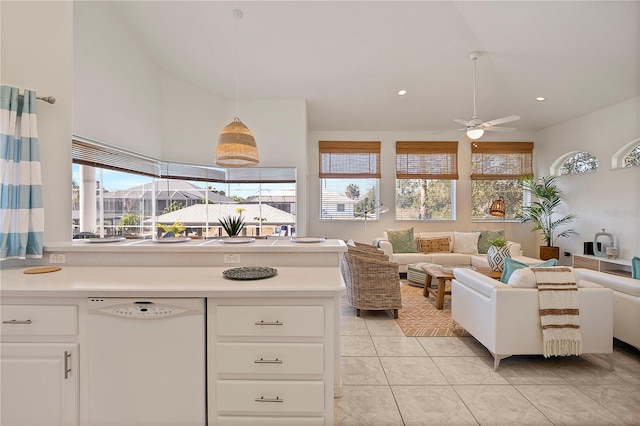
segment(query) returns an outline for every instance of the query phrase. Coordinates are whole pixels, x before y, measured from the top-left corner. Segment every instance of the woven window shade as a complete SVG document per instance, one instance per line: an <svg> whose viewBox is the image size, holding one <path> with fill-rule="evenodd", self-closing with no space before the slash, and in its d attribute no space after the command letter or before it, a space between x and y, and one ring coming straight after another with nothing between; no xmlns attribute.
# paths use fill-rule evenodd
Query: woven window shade
<svg viewBox="0 0 640 426"><path fill-rule="evenodd" d="M457 157L458 145L458 141L446 142L404 142L398 141L396 144L396 179L433 179L454 180L458 179Z"/></svg>
<svg viewBox="0 0 640 426"><path fill-rule="evenodd" d="M319 178L380 178L380 142L359 142L319 141Z"/></svg>
<svg viewBox="0 0 640 426"><path fill-rule="evenodd" d="M472 145L472 170L471 179L477 180L488 179L515 179L533 175L533 152L534 144L531 142L477 142Z"/></svg>

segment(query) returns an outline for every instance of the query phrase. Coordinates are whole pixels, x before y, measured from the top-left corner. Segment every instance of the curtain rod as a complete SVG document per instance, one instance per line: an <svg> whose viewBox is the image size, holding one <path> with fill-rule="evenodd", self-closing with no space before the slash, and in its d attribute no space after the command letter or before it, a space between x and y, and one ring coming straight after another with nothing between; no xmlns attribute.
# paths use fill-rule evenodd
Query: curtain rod
<svg viewBox="0 0 640 426"><path fill-rule="evenodd" d="M56 98L52 96L46 96L42 97L36 96L36 99L41 100L48 103L53 104L55 104L56 100ZM19 92L19 96L22 97L24 97L24 93Z"/></svg>

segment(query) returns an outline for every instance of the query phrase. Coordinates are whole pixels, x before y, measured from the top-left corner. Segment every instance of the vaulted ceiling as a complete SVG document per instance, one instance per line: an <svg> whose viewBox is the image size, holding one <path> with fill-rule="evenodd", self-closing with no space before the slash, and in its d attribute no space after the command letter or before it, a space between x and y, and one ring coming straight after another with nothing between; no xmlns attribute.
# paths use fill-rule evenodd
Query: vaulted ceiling
<svg viewBox="0 0 640 426"><path fill-rule="evenodd" d="M314 130L449 130L461 127L453 119L470 120L473 114L473 62L468 58L471 51L483 53L477 63L477 101L479 117L485 121L517 113L523 119L509 124L521 130L538 130L631 98L640 94L640 1L465 1L282 1L191 1L126 1L111 4L162 70L203 88L222 98L234 99L236 75L239 82L239 99L300 98L307 100L309 129ZM235 8L243 10L244 18L237 21L232 12ZM546 102L536 102L535 96L546 96ZM407 89L407 96L398 96L399 89Z"/></svg>

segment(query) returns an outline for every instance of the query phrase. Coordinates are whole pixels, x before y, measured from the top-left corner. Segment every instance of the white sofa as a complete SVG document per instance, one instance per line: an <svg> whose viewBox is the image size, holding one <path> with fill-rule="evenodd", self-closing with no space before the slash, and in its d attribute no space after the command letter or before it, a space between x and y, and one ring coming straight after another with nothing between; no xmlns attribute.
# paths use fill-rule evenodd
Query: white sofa
<svg viewBox="0 0 640 426"><path fill-rule="evenodd" d="M389 258L393 262L398 263L400 273L407 273L407 265L418 263L431 263L443 265L471 265L477 267L488 267L486 254L467 254L451 252L421 253L394 253L392 244L388 240L387 232L384 232L383 236L374 242ZM537 264L542 260L523 256L522 251L521 244L514 242L509 242L511 258L530 265ZM417 246L417 240L421 238L443 237L448 236L451 240L451 248L455 243L455 232L422 232L413 234Z"/></svg>
<svg viewBox="0 0 640 426"><path fill-rule="evenodd" d="M490 351L494 357L494 369L498 368L500 360L513 355L528 355L543 354L542 332L537 288L518 288L490 278L475 271L467 269L454 269L455 278L452 282L452 319L466 330ZM610 355L613 350L613 291L607 288L584 280L578 281L579 320L584 353L604 354L612 370L613 364Z"/></svg>
<svg viewBox="0 0 640 426"><path fill-rule="evenodd" d="M613 337L625 342L639 349L640 349L640 280L582 268L576 268L581 278L596 283L613 290Z"/></svg>

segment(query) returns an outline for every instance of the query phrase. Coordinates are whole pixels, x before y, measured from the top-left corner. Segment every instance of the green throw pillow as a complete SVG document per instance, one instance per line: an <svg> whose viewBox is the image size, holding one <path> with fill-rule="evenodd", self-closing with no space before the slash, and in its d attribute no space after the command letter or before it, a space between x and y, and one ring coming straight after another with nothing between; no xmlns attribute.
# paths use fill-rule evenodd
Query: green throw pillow
<svg viewBox="0 0 640 426"><path fill-rule="evenodd" d="M394 253L417 253L414 237L414 229L412 226L411 228L392 230L386 230L389 242L392 244Z"/></svg>
<svg viewBox="0 0 640 426"><path fill-rule="evenodd" d="M504 258L504 267L502 275L500 281L504 283L508 283L509 279L514 271L518 269L533 267L550 267L557 266L557 259L551 259L536 265L529 265L518 261L511 258Z"/></svg>
<svg viewBox="0 0 640 426"><path fill-rule="evenodd" d="M478 254L487 254L490 246L489 241L498 238L504 238L504 230L482 230L478 231L471 231L474 232L480 232L480 236L478 242Z"/></svg>
<svg viewBox="0 0 640 426"><path fill-rule="evenodd" d="M632 266L632 278L636 279L640 279L640 257L634 256L636 257L633 257L631 262Z"/></svg>

